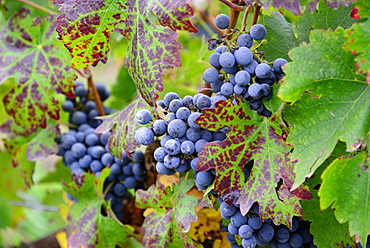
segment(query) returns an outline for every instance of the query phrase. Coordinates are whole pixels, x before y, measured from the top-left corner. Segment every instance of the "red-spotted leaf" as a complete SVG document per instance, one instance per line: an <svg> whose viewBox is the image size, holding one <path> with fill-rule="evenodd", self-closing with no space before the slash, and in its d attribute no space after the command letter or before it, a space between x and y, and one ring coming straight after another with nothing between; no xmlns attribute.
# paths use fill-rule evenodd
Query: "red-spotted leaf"
<svg viewBox="0 0 370 248"><path fill-rule="evenodd" d="M309 10L312 12L316 9L317 3L321 0L305 0L307 1L299 0L244 0L244 1L247 5L251 5L254 3L259 3L265 7L266 8L268 8L271 3L274 8L278 8L281 7L286 9L292 12L293 14L298 15L300 14L300 5L302 4L307 5ZM330 8L334 9L338 9L340 5L347 6L355 0L325 0L325 4L329 6Z"/></svg>
<svg viewBox="0 0 370 248"><path fill-rule="evenodd" d="M346 49L357 55L356 59L355 59L358 72L362 74L364 73L367 74L366 82L370 84L370 23L369 19L370 17L370 1L358 1L355 5L359 11L358 14L361 18L366 18L366 21L362 22L363 23L354 24L353 29L347 33L347 40Z"/></svg>
<svg viewBox="0 0 370 248"><path fill-rule="evenodd" d="M125 64L141 95L151 106L155 106L156 91L163 91L162 75L167 67L180 66L179 50L182 46L176 41L177 35L175 30L183 30L191 32L196 32L195 28L191 23L189 18L194 14L187 1L176 0L172 1L157 0L151 1L125 0L99 0L91 2L58 0L54 0L55 4L59 5L62 13L58 18L57 32L72 55L72 63L74 67L81 68L91 65L95 66L100 61L106 63L109 50L109 40L112 32L117 32L126 37L129 43L125 59ZM162 26L153 24L150 19L151 14L155 14Z"/></svg>
<svg viewBox="0 0 370 248"><path fill-rule="evenodd" d="M136 142L134 136L135 131L141 126L135 121L136 112L140 109L146 108L150 109L144 100L140 98L141 99L136 100L129 105L125 108L110 115L101 117L97 117L103 121L101 125L97 127L95 131L98 133L105 133L112 130L112 134L110 136L108 141L109 145L109 150L111 154L117 157L122 157L122 151L125 150L129 154L134 152L137 147L139 147L139 143Z"/></svg>
<svg viewBox="0 0 370 248"><path fill-rule="evenodd" d="M33 180L32 176L34 171L35 166L35 162L28 161L26 158L27 148L27 143L25 143L17 148L14 152L12 158L12 166L15 167L19 167L19 170L22 178L26 186L29 188L33 185Z"/></svg>
<svg viewBox="0 0 370 248"><path fill-rule="evenodd" d="M43 18L35 18L30 15L30 10L22 9L10 18L3 27L0 34L0 83L10 76L16 79L16 84L12 90L3 99L6 111L13 117L15 122L27 130L34 132L40 127L45 128L48 117L55 119L59 119L59 105L52 93L52 89L58 93L62 93L68 96L73 96L73 91L75 75L70 65L68 53L61 42L55 39L54 30L56 26L55 17L50 15Z"/></svg>
<svg viewBox="0 0 370 248"><path fill-rule="evenodd" d="M127 225L122 225L114 220L101 214L101 209L104 202L103 188L104 182L110 171L109 169L104 169L99 178L96 178L94 174L85 173L82 177L82 184L74 182L64 186L68 193L79 201L72 206L68 216L69 223L66 229L67 231L68 244L70 248L89 247L104 247L115 248L116 246L127 247L133 234L133 228Z"/></svg>
<svg viewBox="0 0 370 248"><path fill-rule="evenodd" d="M146 191L142 190L138 190L136 196L136 205L140 208L153 208L157 211L148 215L145 220L143 225L144 235L143 242L146 247L198 247L198 244L193 241L187 233L190 229L191 222L197 221L197 216L194 208L197 204L198 200L195 196L187 195L186 194L194 185L194 180L186 179L188 180L182 180L176 185L166 187L158 181Z"/></svg>
<svg viewBox="0 0 370 248"><path fill-rule="evenodd" d="M301 209L299 202L300 198L289 191L294 177L293 170L293 164L286 158L291 148L286 145L281 124L274 117L270 119L259 117L255 112L251 111L245 100L238 98L238 105L233 105L231 101L226 100L217 102L215 109L204 109L201 116L197 118L197 123L204 128L213 131L226 127L230 128L226 139L221 142L211 142L204 145L199 157L197 165L198 170L203 171L215 168L216 174L214 185L214 191L219 194L227 203L232 203L235 197L238 197L242 214L246 214L254 202L258 202L260 207L260 214L263 220L270 218L277 224L291 225L291 218L295 215L300 215ZM251 160L255 161L249 177L245 183L244 167ZM278 188L278 183L282 179L282 185ZM300 191L300 195L307 196ZM307 189L301 189L306 191L309 196Z"/></svg>

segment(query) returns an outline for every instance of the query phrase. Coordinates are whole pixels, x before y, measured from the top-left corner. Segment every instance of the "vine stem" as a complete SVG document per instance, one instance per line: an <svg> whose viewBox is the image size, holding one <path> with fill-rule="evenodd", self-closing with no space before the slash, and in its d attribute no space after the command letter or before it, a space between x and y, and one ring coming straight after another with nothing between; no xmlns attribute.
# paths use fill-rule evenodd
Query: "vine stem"
<svg viewBox="0 0 370 248"><path fill-rule="evenodd" d="M261 6L257 4L255 4L255 7L253 15L252 23L251 27L252 26L257 23L258 16L261 8Z"/></svg>
<svg viewBox="0 0 370 248"><path fill-rule="evenodd" d="M88 88L93 90L92 91L94 96L94 99L97 105L97 108L99 112L100 116L104 116L105 114L105 113L102 102L100 98L100 96L96 88L93 80L92 75L87 66L85 69L84 67L84 74L87 75Z"/></svg>
<svg viewBox="0 0 370 248"><path fill-rule="evenodd" d="M16 1L22 2L28 5L40 10L49 14L58 15L58 13L48 9L42 6L28 0L18 0Z"/></svg>
<svg viewBox="0 0 370 248"><path fill-rule="evenodd" d="M230 29L226 29L225 34L228 34L232 32L231 28L232 29L234 29L236 25L237 21L240 11L238 11L233 8L230 8L230 15L229 13L230 21ZM228 35L227 38L229 41L232 37L232 35ZM239 0L231 0L233 4ZM244 7L240 6L242 9L241 11L244 10ZM223 2L221 0L219 1Z"/></svg>
<svg viewBox="0 0 370 248"><path fill-rule="evenodd" d="M251 10L253 6L248 6L247 10L245 11L243 16L242 25L241 31L244 32L246 27L247 18L249 13Z"/></svg>
<svg viewBox="0 0 370 248"><path fill-rule="evenodd" d="M227 0L218 0L221 2L225 4L232 9L236 11L240 12L244 10L244 7L239 5L234 4L234 3Z"/></svg>

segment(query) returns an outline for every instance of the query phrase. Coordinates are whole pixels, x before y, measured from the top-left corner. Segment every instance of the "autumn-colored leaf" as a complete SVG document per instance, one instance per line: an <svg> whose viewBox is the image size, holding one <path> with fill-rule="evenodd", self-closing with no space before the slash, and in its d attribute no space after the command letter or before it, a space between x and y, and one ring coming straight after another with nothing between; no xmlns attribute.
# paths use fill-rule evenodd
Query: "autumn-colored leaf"
<svg viewBox="0 0 370 248"><path fill-rule="evenodd" d="M10 18L2 28L0 35L0 83L10 76L16 78L16 84L12 90L3 99L6 111L12 116L16 124L31 132L37 131L38 127L45 128L46 126L48 117L58 120L60 111L58 102L53 95L53 90L60 93L73 97L73 91L75 75L70 65L68 57L68 53L61 42L55 39L54 29L56 28L55 16L49 15L43 18L30 16L30 11L26 9L22 9Z"/></svg>

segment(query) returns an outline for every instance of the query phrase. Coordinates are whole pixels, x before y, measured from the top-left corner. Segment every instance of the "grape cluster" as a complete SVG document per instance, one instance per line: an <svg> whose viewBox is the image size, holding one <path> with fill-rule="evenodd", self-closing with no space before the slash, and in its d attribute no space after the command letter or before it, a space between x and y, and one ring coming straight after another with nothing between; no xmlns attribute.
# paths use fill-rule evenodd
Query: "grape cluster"
<svg viewBox="0 0 370 248"><path fill-rule="evenodd" d="M257 52L253 52L251 49L255 40L262 40L266 34L266 28L260 24L256 24L251 27L249 33L241 33L237 39L237 44L221 45L216 48L213 54L210 55L209 62L212 67L205 70L203 74L203 78L205 82L209 83L214 91L219 92L221 97L230 98L233 94L243 96L249 103L251 109L257 112L260 116L270 117L272 113L264 105L262 100L270 98L272 93L272 85L283 77L283 73L282 66L287 63L287 59L279 58L274 61L272 67L267 63L260 59ZM220 29L222 24L227 22L224 15L220 15L216 17L216 24Z"/></svg>
<svg viewBox="0 0 370 248"><path fill-rule="evenodd" d="M136 121L142 125L146 125L150 123L150 127L142 126L135 133L135 138L138 143L145 145L149 145L154 141L154 137L162 136L159 147L154 151L154 157L157 162L156 167L157 172L161 174L171 175L177 172L188 172L192 167L196 172L196 185L199 189L203 190L213 183L215 175L215 170L198 172L196 168L197 156L202 150L202 146L208 142L215 141L223 141L226 137L226 130L221 130L214 132L202 128L194 122L201 114L201 109L213 107L215 102L221 99L217 96L210 97L203 94L196 94L194 97L189 95L181 99L177 93L170 92L165 95L163 100L160 100L156 103L163 108L166 112L167 121L163 120L156 120L152 122L152 117L149 111L144 109L140 110L136 113Z"/></svg>
<svg viewBox="0 0 370 248"><path fill-rule="evenodd" d="M273 248L292 248L309 247L311 248L316 247L313 243L313 237L309 230L310 226L310 222L301 219L297 217L292 218L292 227L291 229L282 224L278 226L273 223L271 219L264 221L261 220L259 214L259 207L257 203L253 204L251 212L250 210L247 215L243 216L240 211L239 205L235 203L233 205L229 205L220 198L219 197L220 205L220 212L223 219L221 223L221 229L228 232L227 239L231 244L232 248L242 247L247 248L261 247L269 245ZM226 225L223 223L229 223Z"/></svg>
<svg viewBox="0 0 370 248"><path fill-rule="evenodd" d="M61 135L56 141L59 147L58 155L63 156L63 162L79 179L81 174L86 172L94 173L98 178L103 168L111 168L110 173L105 182L105 187L110 187L106 196L106 200L111 199L111 206L117 217L123 221L123 201L130 198L127 189L142 187L145 178L144 155L141 151L136 151L133 155L133 160L130 159L124 151L122 151L122 159L118 159L111 154L108 149L108 139L111 133L109 132L99 135L94 130L102 121L94 118L100 115L97 109L94 101L89 100L89 92L82 83L76 83L75 94L77 98L67 98L61 108L69 113L69 122L74 125L68 132ZM100 97L103 101L109 97L110 93L103 84L96 84L97 89ZM105 113L108 114L112 112L109 108L104 107Z"/></svg>

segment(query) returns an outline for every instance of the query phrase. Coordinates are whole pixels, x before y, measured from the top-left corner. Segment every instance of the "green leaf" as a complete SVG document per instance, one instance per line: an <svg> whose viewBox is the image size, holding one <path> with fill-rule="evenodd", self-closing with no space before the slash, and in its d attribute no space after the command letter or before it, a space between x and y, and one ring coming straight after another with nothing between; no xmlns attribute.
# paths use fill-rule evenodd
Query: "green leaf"
<svg viewBox="0 0 370 248"><path fill-rule="evenodd" d="M198 159L197 167L200 172L215 168L216 174L214 192L218 193L229 204L233 203L234 198L239 197L240 208L244 216L249 210L254 202L258 202L260 207L260 217L265 220L271 218L277 225L282 223L290 227L292 216L302 214L298 195L309 199L310 195L304 187L296 191L297 195L289 191L294 180L293 165L287 158L291 148L286 144L283 135L283 129L281 124L274 116L270 119L259 117L255 112L251 111L244 98L237 98L237 106L228 100L218 101L215 109L204 109L201 116L197 118L197 123L202 127L212 132L228 126L227 138L220 142L211 142L204 145ZM246 182L244 176L244 167L252 159L254 163L250 176ZM284 182L278 187L281 178ZM274 101L275 96L270 100Z"/></svg>
<svg viewBox="0 0 370 248"><path fill-rule="evenodd" d="M350 14L353 8L353 5L345 6L340 6L338 9L334 10L327 6L323 0L320 1L319 7L316 11L312 13L307 10L302 15L299 19L297 27L300 42L309 42L309 34L312 29L318 29L329 30L329 29L333 30L340 26L346 29L351 27L353 23L358 21L355 19L351 18Z"/></svg>
<svg viewBox="0 0 370 248"><path fill-rule="evenodd" d="M54 16L47 16L44 18L33 18L30 14L30 10L22 9L11 17L3 27L0 34L0 65L1 69L0 78L0 83L10 76L16 78L17 82L13 89L5 96L3 100L7 113L13 117L15 122L20 126L31 132L37 131L38 127L46 128L48 117L59 120L59 105L53 95L53 91L73 97L74 80L76 77L69 63L68 54L65 50L61 42L55 39L54 30L56 25Z"/></svg>
<svg viewBox="0 0 370 248"><path fill-rule="evenodd" d="M35 162L28 161L26 158L27 150L27 144L24 144L15 150L14 154L13 152L12 165L14 167L20 167L20 172L24 182L29 189L33 183L33 179L32 176L34 171L35 163Z"/></svg>
<svg viewBox="0 0 370 248"><path fill-rule="evenodd" d="M346 247L347 244L351 245L351 247L355 247L355 240L351 238L348 230L348 223L340 224L336 219L334 215L334 210L330 209L331 208L321 211L320 209L319 198L316 190L313 191L313 199L309 201L302 201L302 215L303 219L311 221L310 228L310 233L313 235L314 239L313 241L316 246L321 247ZM330 233L330 235L327 234Z"/></svg>
<svg viewBox="0 0 370 248"><path fill-rule="evenodd" d="M137 147L139 147L139 143L136 142L134 136L135 131L141 126L135 121L135 117L137 110L145 108L151 111L154 110L147 107L149 107L144 100L140 98L134 101L124 109L107 116L97 117L103 121L95 130L98 133L104 133L112 130L111 134L108 141L109 145L109 150L111 154L117 157L122 157L122 151L125 150L129 154L134 152Z"/></svg>
<svg viewBox="0 0 370 248"><path fill-rule="evenodd" d="M111 93L111 97L107 100L110 102L104 102L112 109L122 109L123 107L131 102L135 96L136 91L136 87L126 68L127 67L122 66L120 70L115 83L112 88ZM125 82L124 84L121 82Z"/></svg>
<svg viewBox="0 0 370 248"><path fill-rule="evenodd" d="M54 3L60 6L63 13L59 16L57 31L72 55L72 63L74 67L81 68L91 65L95 66L100 61L106 63L109 50L109 41L111 32L117 32L126 37L129 42L129 46L126 53L125 64L141 95L151 106L155 106L157 96L155 92L163 90L162 75L167 68L180 65L179 51L182 46L176 41L177 35L175 30L183 30L191 32L196 32L189 19L194 13L186 1L166 1L162 0L150 1L144 1L128 0L124 1L114 0L99 0L90 5L83 2L72 2L64 0L54 0ZM150 19L152 13L163 26L153 24Z"/></svg>
<svg viewBox="0 0 370 248"><path fill-rule="evenodd" d="M292 50L291 55L294 62L287 64L285 68L286 75L280 88L279 95L284 101L296 102L284 111L284 118L291 126L291 131L288 137L288 143L295 146L292 156L297 162L295 166L296 178L293 189L302 183L306 177L310 177L314 172L328 157L339 140L347 142L347 151L354 151L360 147L370 127L370 85L366 84L363 78L355 73L354 56L342 49L345 39L345 31L339 27L335 32L314 30L311 34L311 43Z"/></svg>
<svg viewBox="0 0 370 248"><path fill-rule="evenodd" d="M82 246L87 247L104 247L115 248L117 245L121 247L127 247L134 230L131 226L123 225L108 217L102 215L101 211L104 201L104 197L103 190L104 182L110 172L110 169L104 169L99 178L95 178L95 174L84 173L81 178L81 183L72 182L69 184L65 185L66 189L72 196L79 201L72 206L68 218L70 222L67 228L68 240L68 245L73 248Z"/></svg>
<svg viewBox="0 0 370 248"><path fill-rule="evenodd" d="M369 19L370 17L370 5L369 1L358 1L355 5L359 10L358 15L362 18L368 18L365 22L353 25L353 30L347 33L347 40L346 49L350 51L354 54L356 54L356 60L355 58L357 68L359 73L367 73L367 82L370 83L370 23Z"/></svg>
<svg viewBox="0 0 370 248"><path fill-rule="evenodd" d="M344 223L348 221L350 234L359 237L361 243L366 244L367 237L370 233L370 222L364 220L370 220L370 208L369 204L370 200L370 164L368 154L364 151L358 154L354 157L347 158L343 157L337 159L323 172L322 177L323 181L318 194L320 197L320 205L321 209L325 209L332 205L337 219L340 223Z"/></svg>
<svg viewBox="0 0 370 248"><path fill-rule="evenodd" d="M143 242L146 247L198 247L198 244L194 242L187 233L190 229L191 222L197 221L197 215L194 208L197 204L198 200L195 196L187 195L186 194L194 185L194 180L190 179L182 180L172 188L169 186L165 187L160 181L156 181L156 185L153 185L146 191L138 189L136 196L136 206L140 208L153 208L157 211L148 215L145 219L143 226L144 235Z"/></svg>
<svg viewBox="0 0 370 248"><path fill-rule="evenodd" d="M264 16L264 24L266 28L267 32L265 39L268 41L267 45L260 48L265 52L264 56L268 61L272 61L278 58L284 58L289 60L288 53L291 49L299 45L299 44L294 34L291 24L287 22L284 16L279 12L274 12L271 16L267 15Z"/></svg>

